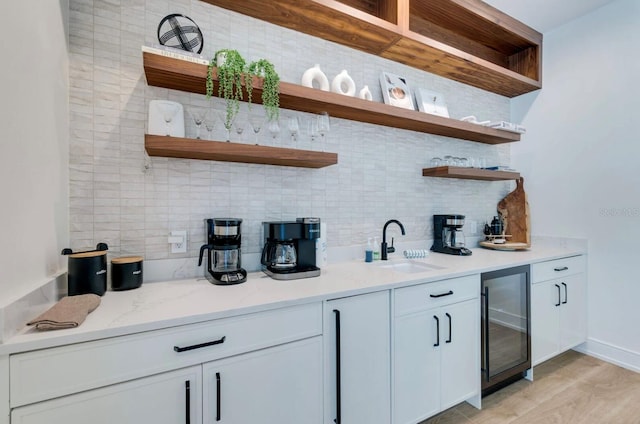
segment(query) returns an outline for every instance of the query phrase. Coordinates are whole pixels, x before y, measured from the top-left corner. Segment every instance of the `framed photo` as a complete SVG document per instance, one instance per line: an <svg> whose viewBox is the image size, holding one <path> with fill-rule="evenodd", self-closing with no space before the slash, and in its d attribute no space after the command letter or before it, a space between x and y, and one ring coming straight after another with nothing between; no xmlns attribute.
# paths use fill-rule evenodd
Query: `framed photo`
<svg viewBox="0 0 640 424"><path fill-rule="evenodd" d="M415 110L412 94L408 86L405 78L388 72L382 72L380 78L382 92L385 103L391 105L408 109Z"/></svg>
<svg viewBox="0 0 640 424"><path fill-rule="evenodd" d="M420 88L415 90L416 101L418 106L419 111L431 114L449 118L448 110L443 96L439 93Z"/></svg>

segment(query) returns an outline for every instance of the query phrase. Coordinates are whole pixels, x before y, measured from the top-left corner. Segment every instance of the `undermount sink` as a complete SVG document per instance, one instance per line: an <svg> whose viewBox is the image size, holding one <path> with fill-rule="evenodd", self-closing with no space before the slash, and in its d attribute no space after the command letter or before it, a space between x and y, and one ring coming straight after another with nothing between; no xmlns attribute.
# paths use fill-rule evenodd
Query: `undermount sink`
<svg viewBox="0 0 640 424"><path fill-rule="evenodd" d="M393 270L394 271L406 273L422 273L430 271L439 270L444 269L444 267L419 262L401 261L403 262L398 262L382 263L378 265L380 268Z"/></svg>

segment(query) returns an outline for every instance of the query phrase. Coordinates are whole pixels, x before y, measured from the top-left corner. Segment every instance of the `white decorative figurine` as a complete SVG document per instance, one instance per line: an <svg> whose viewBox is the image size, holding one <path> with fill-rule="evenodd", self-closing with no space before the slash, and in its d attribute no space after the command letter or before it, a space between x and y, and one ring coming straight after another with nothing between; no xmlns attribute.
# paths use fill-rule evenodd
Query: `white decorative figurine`
<svg viewBox="0 0 640 424"><path fill-rule="evenodd" d="M331 84L331 91L340 94L346 95L351 97L355 96L356 91L356 87L354 82L352 78L348 74L346 70L343 70L334 78Z"/></svg>
<svg viewBox="0 0 640 424"><path fill-rule="evenodd" d="M303 74L301 84L307 87L314 88L314 81L320 90L326 91L330 91L330 85L328 79L325 74L321 70L319 64L315 64L312 68L307 69Z"/></svg>

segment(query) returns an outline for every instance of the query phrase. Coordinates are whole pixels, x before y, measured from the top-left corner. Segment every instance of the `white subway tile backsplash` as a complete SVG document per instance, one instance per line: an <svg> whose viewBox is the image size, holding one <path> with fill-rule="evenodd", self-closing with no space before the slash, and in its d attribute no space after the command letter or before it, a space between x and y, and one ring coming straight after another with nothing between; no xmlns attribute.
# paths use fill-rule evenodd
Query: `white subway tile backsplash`
<svg viewBox="0 0 640 424"><path fill-rule="evenodd" d="M273 62L283 81L299 83L303 72L318 62L330 80L346 68L359 89L367 84L375 101L382 101L378 78L383 70L405 75L411 86L429 88L444 94L452 118L474 114L480 119L509 120L509 99L397 63L218 8L196 0L132 0L71 0L69 45L70 103L70 204L72 249L86 248L107 240L111 255L138 254L150 260L196 256L205 239L204 218L229 216L243 218L243 253L257 253L261 250L262 221L294 219L298 216L318 216L328 223L328 247L340 247L366 243L366 237L379 236L385 220L398 217L405 225L408 240L430 239L433 213L462 213L481 224L495 213L496 203L511 189L511 184L423 178L420 171L435 156L450 155L486 158L488 163L509 164L509 145L494 146L331 118L331 130L325 140L309 138L308 125L314 114L282 110L281 133L274 141L264 127L258 135L258 143L339 153L339 164L318 170L248 164L152 157L150 170L144 173L144 141L150 100L165 99L181 102L185 107L186 135L193 138L196 128L186 111L190 105L224 111L224 100L146 85L140 45L155 42L158 22L169 13L184 13L199 25L205 37L203 54L208 58L221 48L235 48L249 61L264 57ZM188 254L172 255L166 238L171 230L189 230ZM298 116L301 132L296 141L290 140L284 116ZM242 136L242 142L254 144L256 138L248 125ZM220 141L227 135L220 122L212 135ZM245 104L239 117L246 119L247 113ZM262 106L254 105L252 111L264 111Z"/></svg>

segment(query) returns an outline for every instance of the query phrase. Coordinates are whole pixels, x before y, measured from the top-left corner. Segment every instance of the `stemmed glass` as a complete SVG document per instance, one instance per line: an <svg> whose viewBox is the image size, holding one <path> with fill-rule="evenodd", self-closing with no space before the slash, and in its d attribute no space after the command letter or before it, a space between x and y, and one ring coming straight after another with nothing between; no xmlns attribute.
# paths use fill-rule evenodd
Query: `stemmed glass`
<svg viewBox="0 0 640 424"><path fill-rule="evenodd" d="M200 128L204 121L206 113L206 109L196 108L188 108L188 111L196 126L196 139L200 139Z"/></svg>
<svg viewBox="0 0 640 424"><path fill-rule="evenodd" d="M236 116L233 123L233 127L238 136L238 141L242 141L242 135L244 131L246 122L238 116Z"/></svg>
<svg viewBox="0 0 640 424"><path fill-rule="evenodd" d="M253 113L249 115L249 122L255 135L255 143L257 146L258 142L258 134L261 130L264 123L264 117L261 115L254 113Z"/></svg>
<svg viewBox="0 0 640 424"><path fill-rule="evenodd" d="M276 139L280 133L280 127L279 123L277 119L276 119L269 121L268 126L269 133L270 133L274 141Z"/></svg>
<svg viewBox="0 0 640 424"><path fill-rule="evenodd" d="M287 121L288 130L289 130L291 138L292 143L293 142L297 141L297 139L299 132L299 121L297 116L290 116Z"/></svg>
<svg viewBox="0 0 640 424"><path fill-rule="evenodd" d="M318 134L318 121L317 117L313 116L308 122L308 130L309 136L312 142L316 141L316 138Z"/></svg>
<svg viewBox="0 0 640 424"><path fill-rule="evenodd" d="M178 105L172 102L158 102L157 104L163 116L166 126L166 135L169 136L171 135L171 124L175 116L179 109Z"/></svg>
<svg viewBox="0 0 640 424"><path fill-rule="evenodd" d="M330 125L329 114L326 112L322 112L324 113L319 114L317 120L318 118L318 132L320 135L324 145L325 138L326 134L330 131Z"/></svg>
<svg viewBox="0 0 640 424"><path fill-rule="evenodd" d="M212 140L212 133L216 126L216 112L214 111L208 111L205 118L204 123L208 136L207 138L208 140Z"/></svg>
<svg viewBox="0 0 640 424"><path fill-rule="evenodd" d="M224 126L227 131L227 140L225 141L229 142L230 138L231 130L237 117L236 115L230 116L229 117L226 111L222 111L218 113L219 117Z"/></svg>

